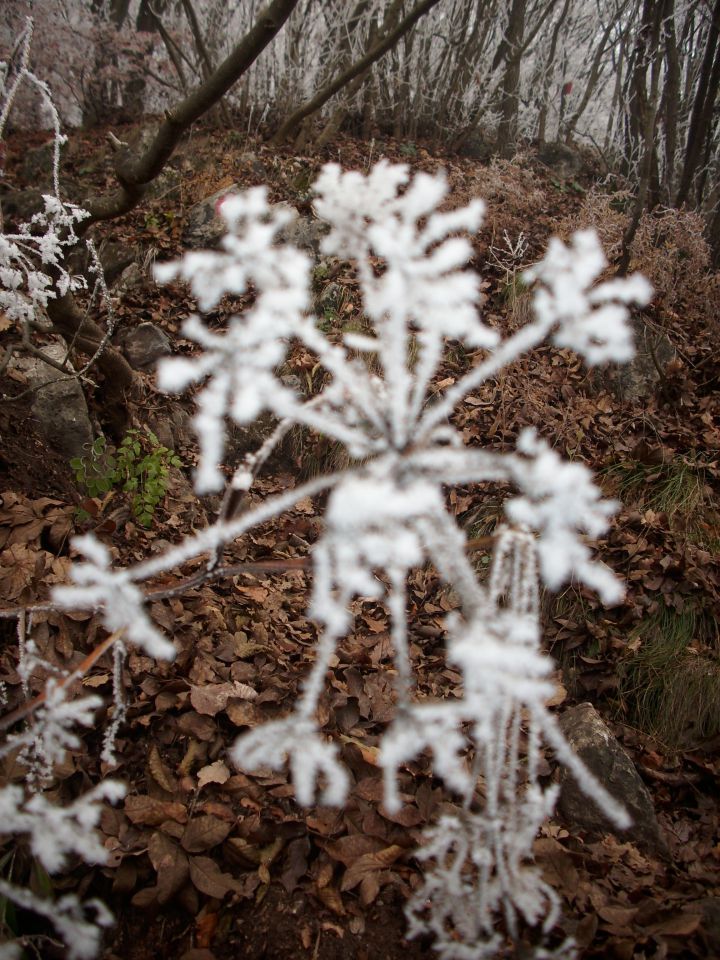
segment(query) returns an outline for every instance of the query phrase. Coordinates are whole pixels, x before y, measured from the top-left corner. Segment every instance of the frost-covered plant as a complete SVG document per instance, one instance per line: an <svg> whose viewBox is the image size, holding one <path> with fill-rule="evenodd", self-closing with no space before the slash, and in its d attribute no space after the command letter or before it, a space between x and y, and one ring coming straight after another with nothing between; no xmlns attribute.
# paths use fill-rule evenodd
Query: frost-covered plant
<svg viewBox="0 0 720 960"><path fill-rule="evenodd" d="M104 800L118 800L125 792L123 785L108 779L64 808L50 802L40 791L51 779L54 766L81 743L75 727L90 727L101 701L97 696L70 697L71 688L80 673L65 674L41 658L31 637L27 637L25 618L21 615L18 625L19 674L27 705L4 719L3 729L27 715L27 728L11 734L0 748L0 758L14 751L18 762L26 767L26 790L17 785L0 788L0 835L28 835L33 855L50 873L62 869L71 853L90 863L105 863L106 851L94 836ZM88 216L84 210L61 199L59 179L60 150L65 141L49 87L29 69L33 22L29 19L16 45L16 57L12 69L0 62L0 173L2 177L3 135L23 84L35 91L53 130L52 191L43 196L43 208L13 232L6 232L0 208L0 310L22 336L22 346L64 371L65 367L44 355L34 342L35 333L49 329L44 312L50 300L87 286L85 279L71 275L64 262L68 253L79 241L77 226ZM112 573L106 548L92 540L86 547L93 565L74 567L74 577L84 588L83 599L104 604L104 622L113 633L115 716L106 733L103 760L111 762L114 739L125 712L119 696L124 634L155 657L174 655L174 648L143 615L140 591L124 572ZM74 894L54 900L45 898L0 877L0 896L49 920L67 944L67 956L81 960L95 956L101 944L102 930L113 920L109 911L98 901L81 902ZM92 242L86 241L100 291L109 305L102 271ZM30 679L42 673L47 677L43 693L30 701ZM0 946L2 958L21 955L17 943ZM12 355L12 348L0 352L0 373L4 371ZM84 373L103 348L112 330L112 324L97 353L80 373ZM64 587L65 594L72 600L72 587ZM57 604L64 603L61 589Z"/></svg>
<svg viewBox="0 0 720 960"><path fill-rule="evenodd" d="M282 424L256 455L244 458L228 482L226 503L249 488L272 444L291 425L306 425L345 445L355 466L308 482L242 512L223 509L217 522L157 556L121 571L112 569L109 552L90 536L74 542L86 561L73 568L74 585L55 589L54 600L64 607L100 609L105 625L154 656L172 656L172 645L151 625L138 584L208 553L207 577L215 574L223 546L310 495L329 490L324 532L313 550L314 576L310 612L322 627L315 662L293 714L239 737L231 752L239 766L280 768L288 760L300 802L343 803L351 783L334 745L317 728L318 703L337 642L352 626L348 603L357 596L384 600L391 616L397 713L381 744L386 806L398 809L398 768L426 749L432 753L434 772L462 799L461 814L444 817L427 833L425 882L408 905L411 934L430 931L443 958L489 957L525 923L549 931L557 917L558 899L532 865L532 841L554 804L556 788L544 789L539 777L542 744L550 746L615 824L627 825L627 814L574 756L545 704L552 691L551 662L540 649L538 583L554 588L573 578L597 590L606 603L618 602L623 590L606 567L594 560L584 537L602 534L616 505L603 501L585 466L565 463L533 430L521 433L514 453L468 448L450 420L456 404L511 362L547 339L576 350L591 364L629 357L628 303L647 301L650 287L639 277L595 285L606 263L594 233L576 233L569 247L553 240L547 255L524 276L535 285L535 319L505 338L479 318L480 278L465 269L473 248L458 232L479 229L483 203L440 212L449 191L445 179L381 162L366 176L326 166L315 184L316 211L331 227L323 242L324 253L355 261L371 334L344 333L339 341L325 336L308 313L310 264L306 256L279 238L289 214L272 206L263 187L226 200L220 208L228 229L221 251L190 254L157 270L159 280L188 279L202 309L212 309L225 294L255 293L251 308L230 320L226 331L210 330L197 315L186 322L185 334L201 348L192 356L162 361L159 383L170 392L198 384L195 426L201 444L196 488L202 493L222 488L225 420L244 423L269 410ZM440 702L415 699L408 634L406 584L409 570L429 560L459 598L459 607L447 620L448 659L463 672L462 694ZM490 482L511 487L489 578L482 583L466 557L464 535L445 505L446 486ZM327 374L323 391L309 400L295 394L277 371L293 340L315 355ZM478 364L438 398L432 383L450 337L484 352Z"/></svg>
<svg viewBox="0 0 720 960"><path fill-rule="evenodd" d="M35 87L51 119L54 133L52 166L53 192L43 195L44 210L35 213L29 222L20 224L16 233L0 233L0 308L23 328L36 322L40 311L46 307L49 299L86 285L84 278L71 276L64 267L65 254L79 241L74 227L89 215L76 205L61 201L59 178L60 151L67 138L61 133L60 120L47 85L29 69L30 50L34 25L29 19L19 42L20 48L18 67L10 77L5 70L0 71L0 143L20 86L25 82ZM48 276L48 267L56 273L54 277Z"/></svg>
<svg viewBox="0 0 720 960"><path fill-rule="evenodd" d="M472 247L458 232L478 230L484 209L480 200L448 213L438 211L448 192L445 177L419 174L411 180L407 168L381 162L366 176L327 165L315 185L317 213L330 224L323 252L355 261L372 336L346 333L340 343L330 341L308 317L308 258L276 239L288 216L270 205L262 187L228 200L220 208L228 228L222 252L194 254L158 270L158 279L186 278L205 310L226 294L242 294L252 285L258 295L247 314L231 318L226 334L210 332L197 315L188 321L184 332L204 349L190 358L165 360L160 367L160 384L171 391L202 382L195 425L202 445L197 489L216 490L222 485L223 419L243 423L265 410L294 424L306 424L343 443L360 466L323 478L219 524L128 573L136 581L161 572L204 550L214 550L308 493L330 488L325 531L314 550L314 580L310 613L323 627L316 660L294 714L241 736L231 752L238 765L279 767L289 759L299 801L309 805L321 784L323 802L342 803L349 783L336 752L315 724L318 702L337 640L352 627L347 605L354 596L384 598L391 616L398 712L381 745L387 807L398 807L397 768L424 750L432 751L435 772L463 799L462 815L444 818L427 834L425 883L408 906L412 934L430 930L443 957L493 956L501 940L496 921L504 919L504 935L516 935L521 922L549 930L557 917L558 899L531 865L532 840L555 803L555 788L544 790L538 778L541 744L550 745L593 799L617 825L627 825L627 815L570 750L545 704L551 693L551 661L540 650L538 583L555 588L573 577L598 591L606 603L618 602L623 590L607 568L594 560L583 536L602 534L616 505L602 500L585 466L565 463L533 430L522 433L512 454L467 448L449 420L456 403L515 359L547 339L578 351L590 365L632 356L627 304L647 302L650 286L640 277L595 284L606 263L594 233L578 232L568 247L554 239L545 257L523 275L536 286L533 321L505 339L478 317L479 278L465 269ZM443 702L416 702L412 692L405 594L408 571L429 559L460 597L460 609L448 618L448 657L463 673L463 696ZM464 536L445 506L445 485L490 482L512 485L518 493L506 499L507 524L499 531L490 579L482 584L464 555ZM323 393L309 401L293 394L276 372L293 339L315 354L329 375ZM439 398L432 400L431 384L449 337L486 351L483 360ZM252 460L236 470L230 486L243 491L253 482ZM356 356L373 355L372 366Z"/></svg>
<svg viewBox="0 0 720 960"><path fill-rule="evenodd" d="M88 863L101 864L107 861L108 852L98 840L95 830L99 822L104 800L117 801L125 795L125 788L120 782L107 780L89 791L64 808L50 802L41 794L34 794L29 800L20 786L9 786L0 790L0 820L3 835L27 835L32 853L49 873L53 873L64 867L69 855L77 855ZM44 917L52 923L66 944L68 960L88 960L96 956L102 941L102 931L114 921L104 904L95 899L82 902L73 894L65 895L54 901L42 898L30 891L0 878L0 895L20 907ZM4 960L22 955L17 945L11 943L0 947L0 957Z"/></svg>
<svg viewBox="0 0 720 960"><path fill-rule="evenodd" d="M21 335L23 348L40 356L50 365L75 376L73 371L44 354L34 343L37 331L47 332L50 328L45 311L49 302L70 292L88 289L85 276L72 274L65 265L68 254L81 241L76 227L90 215L79 206L62 198L59 179L61 149L68 139L61 132L60 118L48 85L30 70L29 63L34 24L29 18L17 43L17 63L10 72L6 63L0 63L0 176L2 176L3 136L11 113L23 84L36 91L53 132L51 169L52 191L42 195L43 207L27 221L19 223L13 232L6 231L0 206L0 309ZM105 304L110 321L106 335L92 358L78 374L82 376L103 350L112 332L114 318L102 269L94 244L87 237L84 241L90 260L90 271L96 275L95 289ZM2 359L1 371L6 366L12 354L12 347Z"/></svg>

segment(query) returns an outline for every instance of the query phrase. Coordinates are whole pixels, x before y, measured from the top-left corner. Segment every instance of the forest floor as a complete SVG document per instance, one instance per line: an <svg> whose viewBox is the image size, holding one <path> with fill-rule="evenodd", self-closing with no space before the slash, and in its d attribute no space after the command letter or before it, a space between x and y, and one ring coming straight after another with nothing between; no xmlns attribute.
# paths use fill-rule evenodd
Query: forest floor
<svg viewBox="0 0 720 960"><path fill-rule="evenodd" d="M377 737L393 714L388 617L381 603L356 602L354 630L339 647L321 710L324 730L337 741L355 784L346 809L299 808L286 774L237 772L224 755L238 733L289 710L313 657L316 628L306 615L310 574L304 562L321 528L321 503L308 501L229 547L226 562L280 561L279 573L237 576L152 603L152 618L174 638L180 653L171 665L131 652L124 672L128 714L119 734L115 774L129 785L126 800L103 815L101 828L110 864L94 868L82 864L51 882L55 890L103 897L118 919L107 941L106 960L311 958L315 960L432 957L430 942L404 940L403 901L418 884L419 866L413 855L423 828L455 803L421 760L403 771L404 807L395 815L383 808ZM635 260L652 275L658 296L636 321L672 354L661 358L639 394L612 371L589 373L570 352L538 348L465 403L455 419L468 444L508 449L524 426L535 424L562 454L591 466L607 494L624 502L607 538L597 545L601 556L628 584L626 601L608 611L590 592L574 587L544 601L545 641L558 663L555 711L589 699L606 719L650 789L669 853L662 856L613 835L590 835L557 818L546 824L536 844L536 860L564 903L556 939L573 934L584 957L646 958L720 956L720 759L720 587L718 497L720 490L720 286L698 261L696 238L669 220ZM449 175L453 205L481 195L489 209L475 244L475 266L484 277L485 317L504 332L521 325L530 305L518 271L538 258L553 233L567 236L594 211L601 233L622 220L622 192L611 206L598 199L615 190L591 164L569 178L542 165L530 149L514 160L486 164L405 143L340 139L320 155L278 152L234 134L200 131L178 152L176 185L100 233L160 261L179 255L186 214L194 202L232 185L269 184L271 199L311 211L310 183L327 159L364 170L381 157ZM189 480L198 450L188 433L172 437L182 467L172 470L172 486L146 529L130 515L126 495L116 490L91 501L68 464L40 436L27 398L0 405L0 605L36 603L68 575L71 535L93 529L112 549L118 563L137 561L210 521L217 503L195 498ZM451 695L460 677L444 660L443 622L454 601L432 568L424 568L409 581L411 643L419 697ZM194 306L186 289L147 282L115 303L122 327L151 321L166 332L178 352L191 350L179 327ZM104 636L97 617L48 613L34 617L33 635L43 656L66 669L84 658ZM313 436L301 434L256 482L254 503L331 463L334 452ZM350 264L314 273L319 322L337 331L360 321L357 282ZM496 493L467 487L448 492L450 505L472 542L479 571L490 562L482 544L501 514ZM110 159L101 131L71 135L63 170L85 187L111 185ZM110 772L100 759L101 727L58 770L53 795L67 799ZM193 405L156 392L152 373L138 373L141 389L131 404L134 427L174 423ZM0 671L14 706L20 697L15 629L3 620ZM42 138L9 139L6 178L20 189L24 157ZM39 865L20 847L0 870L42 888ZM437 383L443 390L475 362L473 353L451 348ZM111 666L101 658L82 684L110 701ZM313 358L296 350L287 370L313 389ZM115 443L99 385L88 393L92 414ZM22 779L22 769L10 758L1 772L6 780ZM547 754L547 782L558 777L556 761ZM231 308L226 302L211 319L220 325ZM516 257L509 248L522 233L526 244Z"/></svg>

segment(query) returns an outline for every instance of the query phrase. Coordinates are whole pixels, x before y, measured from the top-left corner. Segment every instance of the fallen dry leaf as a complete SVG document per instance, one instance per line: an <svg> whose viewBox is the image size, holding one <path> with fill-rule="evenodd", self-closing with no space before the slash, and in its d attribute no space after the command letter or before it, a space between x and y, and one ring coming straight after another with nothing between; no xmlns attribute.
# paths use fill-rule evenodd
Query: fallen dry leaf
<svg viewBox="0 0 720 960"><path fill-rule="evenodd" d="M162 832L156 832L150 839L148 846L148 853L152 864L157 873L157 899L160 904L167 903L182 886L186 883L189 876L189 866L187 857L176 843Z"/></svg>
<svg viewBox="0 0 720 960"><path fill-rule="evenodd" d="M223 873L217 863L209 857L191 857L189 863L190 879L199 891L217 899L223 899L227 893L242 887L231 875Z"/></svg>
<svg viewBox="0 0 720 960"><path fill-rule="evenodd" d="M209 783L225 784L231 775L230 770L222 760L218 760L213 763L204 767L197 773L198 785L200 789Z"/></svg>
<svg viewBox="0 0 720 960"><path fill-rule="evenodd" d="M124 806L125 812L132 823L139 825L158 826L167 820L173 820L184 824L187 820L187 810L184 804L178 802L164 801L147 796L130 796L126 797Z"/></svg>
<svg viewBox="0 0 720 960"><path fill-rule="evenodd" d="M239 681L221 683L191 687L190 700L193 707L200 715L213 716L225 709L230 698L249 701L257 699L257 692L250 686Z"/></svg>
<svg viewBox="0 0 720 960"><path fill-rule="evenodd" d="M232 828L232 824L213 816L202 815L193 819L188 823L181 840L182 847L189 853L200 853L208 851L226 839Z"/></svg>
<svg viewBox="0 0 720 960"><path fill-rule="evenodd" d="M374 871L383 870L389 866L405 853L404 848L396 845L391 845L377 852L365 854L357 859L346 871L343 877L340 888L342 892L351 890L360 883L368 875Z"/></svg>

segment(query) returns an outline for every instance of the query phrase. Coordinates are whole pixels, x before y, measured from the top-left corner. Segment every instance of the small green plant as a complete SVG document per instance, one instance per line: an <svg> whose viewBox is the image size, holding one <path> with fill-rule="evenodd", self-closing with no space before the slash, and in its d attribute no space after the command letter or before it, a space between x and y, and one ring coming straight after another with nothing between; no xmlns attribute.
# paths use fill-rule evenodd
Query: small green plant
<svg viewBox="0 0 720 960"><path fill-rule="evenodd" d="M404 157L409 158L413 158L417 157L418 152L416 144L412 142L408 142L402 144L399 149L399 153Z"/></svg>
<svg viewBox="0 0 720 960"><path fill-rule="evenodd" d="M181 462L179 458L159 442L158 438L149 430L130 429L113 455L108 448L106 440L102 435L94 441L87 457L72 459L70 464L75 473L77 482L83 486L91 497L97 497L116 489L130 494L131 508L134 516L143 526L150 527L157 506L165 497L169 482L169 470L171 466L180 467Z"/></svg>

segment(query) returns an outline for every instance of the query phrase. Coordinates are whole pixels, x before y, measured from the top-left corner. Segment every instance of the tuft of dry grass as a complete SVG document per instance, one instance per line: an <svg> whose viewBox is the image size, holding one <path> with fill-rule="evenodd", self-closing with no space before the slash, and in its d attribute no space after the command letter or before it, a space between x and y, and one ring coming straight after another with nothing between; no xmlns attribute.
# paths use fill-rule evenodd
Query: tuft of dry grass
<svg viewBox="0 0 720 960"><path fill-rule="evenodd" d="M659 207L643 214L631 248L631 269L641 271L652 284L656 295L667 308L674 309L683 301L694 302L711 274L711 252L704 235L704 222L701 214L695 211ZM591 227L596 230L609 261L617 259L621 253L623 236L629 221L629 205L632 198L628 191L620 191L610 194L597 187L588 193L579 211L564 222L561 233L566 238L574 231Z"/></svg>
<svg viewBox="0 0 720 960"><path fill-rule="evenodd" d="M638 647L622 664L619 688L621 712L640 728L671 748L692 747L720 735L720 646L718 642L718 627L713 618L688 603L683 610L670 609L662 604L631 633L629 645Z"/></svg>

